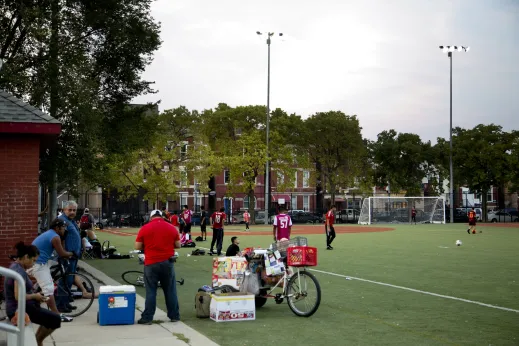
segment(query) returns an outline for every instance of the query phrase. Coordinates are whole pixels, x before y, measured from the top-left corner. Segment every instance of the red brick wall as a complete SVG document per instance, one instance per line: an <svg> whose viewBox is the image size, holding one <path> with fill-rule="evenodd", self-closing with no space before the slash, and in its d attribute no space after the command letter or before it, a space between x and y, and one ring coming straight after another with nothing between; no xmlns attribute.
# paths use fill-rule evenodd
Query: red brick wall
<svg viewBox="0 0 519 346"><path fill-rule="evenodd" d="M39 159L39 148L40 142L38 138L24 137L9 137L0 139L0 265L5 266L9 265L8 254L14 254L14 244L19 241L32 242L37 234Z"/></svg>

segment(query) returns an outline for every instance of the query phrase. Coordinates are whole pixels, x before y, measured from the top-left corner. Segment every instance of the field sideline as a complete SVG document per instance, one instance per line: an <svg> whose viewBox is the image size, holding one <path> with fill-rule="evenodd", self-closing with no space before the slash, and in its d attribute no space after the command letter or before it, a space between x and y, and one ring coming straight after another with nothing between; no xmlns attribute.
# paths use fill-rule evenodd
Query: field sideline
<svg viewBox="0 0 519 346"><path fill-rule="evenodd" d="M337 225L338 234L332 251L326 251L322 225L294 227L294 233L306 236L312 246L318 247L318 266L312 268L322 287L323 297L320 308L314 316L308 319L297 317L291 312L286 304L276 305L273 301L257 311L257 320L223 325L195 318L193 300L198 287L210 283L211 256L186 256L193 249L181 249L176 271L178 276L184 277L186 284L178 288L183 321L222 345L262 345L272 343L319 345L333 343L364 345L519 345L519 281L518 277L519 228L499 225L477 225L482 234L468 235L464 224L449 225L380 225L393 230L366 232L369 226ZM251 232L243 232L243 226L227 226L225 242L227 246L231 236L238 235L241 240L241 247L266 247L271 243L270 226L253 226ZM123 254L132 248L137 229L123 228L98 232L100 240L108 239ZM135 259L125 260L94 260L88 262L118 281L123 271L142 269ZM210 242L198 242L199 247L208 248ZM457 248L454 243L459 238L464 244ZM192 232L195 237L200 234L197 226ZM164 307L163 297L159 297L159 306Z"/></svg>

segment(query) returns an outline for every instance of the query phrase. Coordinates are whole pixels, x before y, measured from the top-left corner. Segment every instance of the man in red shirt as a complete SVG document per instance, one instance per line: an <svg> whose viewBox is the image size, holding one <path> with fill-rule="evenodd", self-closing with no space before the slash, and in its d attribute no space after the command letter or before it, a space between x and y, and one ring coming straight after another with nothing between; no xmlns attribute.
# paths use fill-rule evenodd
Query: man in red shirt
<svg viewBox="0 0 519 346"><path fill-rule="evenodd" d="M170 216L170 223L174 226L178 228L180 226L179 221L178 215L174 213Z"/></svg>
<svg viewBox="0 0 519 346"><path fill-rule="evenodd" d="M273 222L273 231L274 241L278 241L284 238L288 240L290 239L290 235L291 231L292 223L291 217L287 213L287 208L284 206L280 206L280 214L276 215Z"/></svg>
<svg viewBox="0 0 519 346"><path fill-rule="evenodd" d="M173 257L175 253L175 248L181 248L179 233L176 228L162 218L162 213L158 210L153 210L150 215L150 221L140 229L135 242L135 249L144 251L145 258L144 267L144 278L146 293L145 308L137 324L151 325L156 309L156 300L157 290L159 282L164 292L167 309L168 318L173 322L180 320L178 300L176 290L176 284L175 273L173 263Z"/></svg>
<svg viewBox="0 0 519 346"><path fill-rule="evenodd" d="M183 233L190 233L191 229L191 223L192 215L192 211L188 209L188 205L184 205L183 210L181 214L181 218L184 220L185 224L183 229Z"/></svg>
<svg viewBox="0 0 519 346"><path fill-rule="evenodd" d="M213 235L211 243L210 251L210 255L214 255L213 249L216 242L217 255L220 257L223 244L224 230L224 222L226 219L225 208L221 207L219 212L215 212L211 215L210 220L213 230Z"/></svg>
<svg viewBox="0 0 519 346"><path fill-rule="evenodd" d="M335 212L336 208L333 204L326 214L325 230L327 239L327 250L333 250L333 248L331 245L336 236L335 231L333 225L334 225L335 217Z"/></svg>

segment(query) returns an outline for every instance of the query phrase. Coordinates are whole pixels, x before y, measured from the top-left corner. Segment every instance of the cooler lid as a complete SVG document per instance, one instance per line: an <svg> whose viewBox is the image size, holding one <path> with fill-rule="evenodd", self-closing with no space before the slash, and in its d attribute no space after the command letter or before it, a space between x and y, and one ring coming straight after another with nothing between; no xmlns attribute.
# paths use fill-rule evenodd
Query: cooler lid
<svg viewBox="0 0 519 346"><path fill-rule="evenodd" d="M118 286L101 286L99 290L100 294L107 293L114 293L112 294L119 293L135 293L136 291L135 286L131 285L122 285Z"/></svg>

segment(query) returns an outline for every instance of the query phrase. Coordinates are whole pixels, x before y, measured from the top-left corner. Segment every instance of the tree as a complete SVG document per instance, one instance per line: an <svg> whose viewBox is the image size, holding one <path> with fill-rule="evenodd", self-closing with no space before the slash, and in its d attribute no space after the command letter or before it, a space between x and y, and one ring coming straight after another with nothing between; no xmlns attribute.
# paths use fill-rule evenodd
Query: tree
<svg viewBox="0 0 519 346"><path fill-rule="evenodd" d="M79 180L95 183L112 147L106 144L106 137L122 143L130 139L117 132L107 134L103 126L120 120L119 114L127 114L124 108L135 96L152 91L150 82L142 80L140 75L151 61L152 54L160 46L159 27L153 20L150 13L151 0L109 0L98 2L83 0L64 1L60 0L45 0L39 1L5 1L1 6L3 17L0 21L0 58L5 59L5 67L1 75L0 86L32 104L49 109L50 115L61 120L63 130L56 149L45 156L41 164L43 174L39 179L44 183L52 183L57 170L58 179L73 191ZM137 129L146 124L133 121ZM132 120L144 119L140 116Z"/></svg>
<svg viewBox="0 0 519 346"><path fill-rule="evenodd" d="M330 112L317 113L308 118L305 122L307 143L308 143L308 154L311 160L317 163L319 171L320 178L318 182L331 194L331 203L334 204L336 194L338 187L354 187L357 178L362 176L363 172L362 167L362 161L365 156L365 148L361 133L361 128L358 120L356 116L349 116L339 111L328 111Z"/></svg>
<svg viewBox="0 0 519 346"><path fill-rule="evenodd" d="M463 129L457 126L453 131L453 153L454 175L455 181L462 185L466 185L473 191L480 193L482 197L483 213L483 217L486 221L487 209L487 193L492 186L502 187L508 185L509 181L514 181L514 176L517 169L514 165L517 146L517 136L516 132L508 133L503 131L501 126L492 124L488 125L479 124L472 129Z"/></svg>
<svg viewBox="0 0 519 346"><path fill-rule="evenodd" d="M176 194L179 187L190 185L190 180L201 181L207 181L211 175L215 174L215 167L209 167L208 163L213 160L213 154L208 146L202 141L197 132L197 127L199 123L199 117L198 112L189 110L183 106L150 117L156 119L156 126L158 130L150 140L147 147L143 149L138 146L134 146L134 151L112 154L113 162L111 169L112 173L109 177L110 185L120 191L123 198L135 196L141 191L145 192L144 199L155 202L166 201L168 196ZM208 192L207 187L202 184L200 192ZM132 137L137 137L139 133L133 133Z"/></svg>
<svg viewBox="0 0 519 346"><path fill-rule="evenodd" d="M422 191L421 185L423 178L433 174L437 169L435 168L433 151L430 142L423 143L418 135L409 133L398 133L392 129L378 134L376 142L371 143L370 148L374 166L374 177L376 186L384 186L389 185L391 191L406 191L406 196L420 196Z"/></svg>

